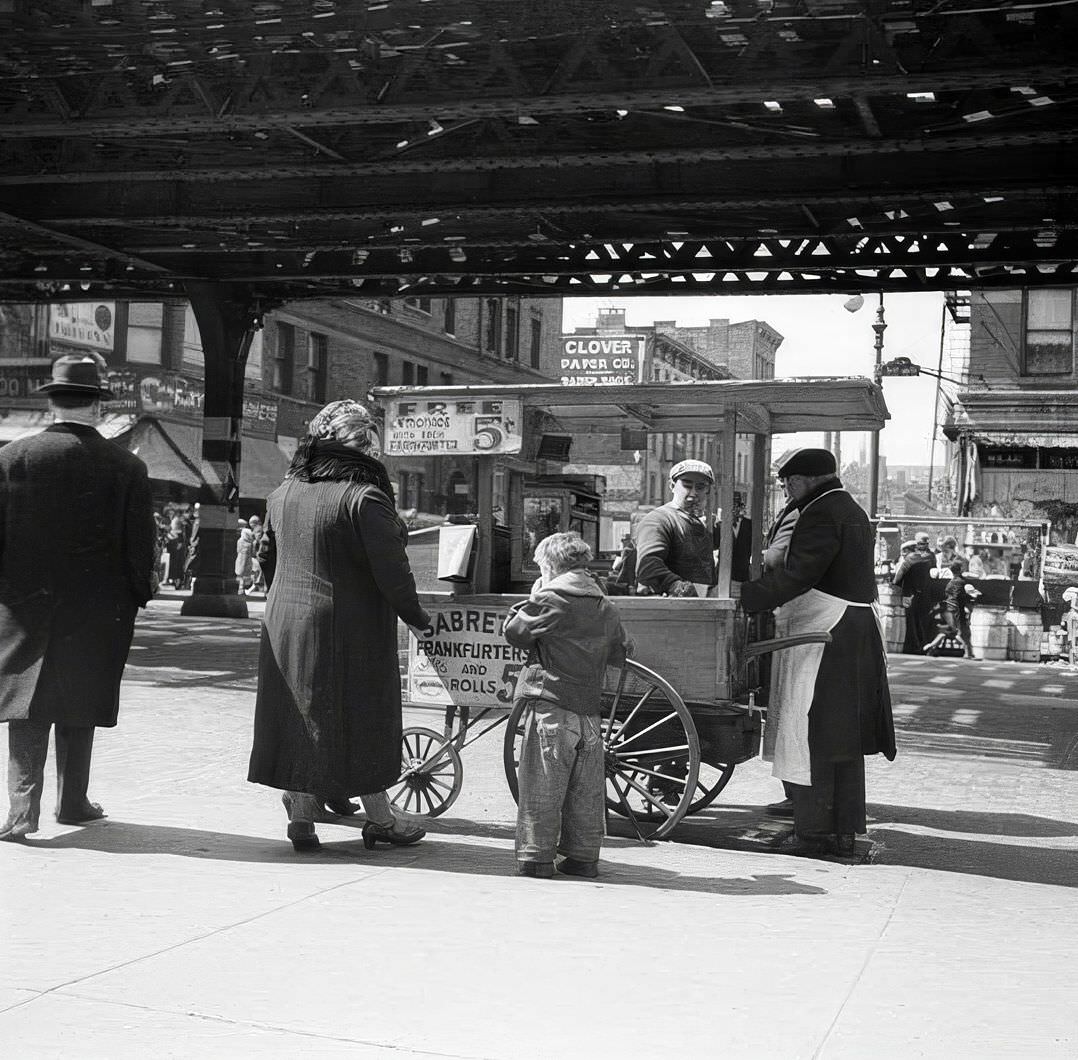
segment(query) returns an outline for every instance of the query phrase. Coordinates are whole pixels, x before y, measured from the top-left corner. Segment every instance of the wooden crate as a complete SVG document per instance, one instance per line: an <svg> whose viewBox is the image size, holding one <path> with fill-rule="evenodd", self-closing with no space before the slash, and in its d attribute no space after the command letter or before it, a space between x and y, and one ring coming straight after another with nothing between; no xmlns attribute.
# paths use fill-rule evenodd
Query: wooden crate
<svg viewBox="0 0 1078 1060"><path fill-rule="evenodd" d="M636 643L634 658L669 681L686 702L714 703L732 700L743 682L739 660L742 656L744 623L734 599L710 599L647 597L611 597L623 623Z"/></svg>

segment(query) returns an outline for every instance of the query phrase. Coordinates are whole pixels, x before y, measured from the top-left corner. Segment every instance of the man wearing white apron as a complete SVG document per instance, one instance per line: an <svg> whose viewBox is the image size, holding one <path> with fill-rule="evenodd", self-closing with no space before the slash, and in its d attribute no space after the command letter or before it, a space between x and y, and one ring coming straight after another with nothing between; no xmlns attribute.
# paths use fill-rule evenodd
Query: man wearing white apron
<svg viewBox="0 0 1078 1060"><path fill-rule="evenodd" d="M776 472L798 514L783 560L741 587L741 603L748 613L775 608L776 637L827 630L832 643L804 645L777 653L773 664L765 758L773 747L773 774L783 781L793 805L795 835L790 845L793 852L853 852L855 835L866 832L864 755L882 753L891 761L895 756L895 739L874 573L874 534L867 516L838 480L834 456L826 449L798 449L783 457Z"/></svg>

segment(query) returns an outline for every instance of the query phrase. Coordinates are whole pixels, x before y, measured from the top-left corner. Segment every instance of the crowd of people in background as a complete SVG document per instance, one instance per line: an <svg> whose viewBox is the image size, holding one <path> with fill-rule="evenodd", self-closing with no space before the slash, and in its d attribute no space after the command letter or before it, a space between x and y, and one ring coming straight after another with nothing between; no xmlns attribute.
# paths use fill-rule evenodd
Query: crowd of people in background
<svg viewBox="0 0 1078 1060"><path fill-rule="evenodd" d="M192 505L170 503L153 513L156 531L155 542L155 553L158 558L157 571L159 585L179 590L191 590L198 570L200 506L197 502ZM264 530L262 519L256 514L248 519L238 518L234 574L238 583L238 592L247 595L265 594L268 587L257 557Z"/></svg>

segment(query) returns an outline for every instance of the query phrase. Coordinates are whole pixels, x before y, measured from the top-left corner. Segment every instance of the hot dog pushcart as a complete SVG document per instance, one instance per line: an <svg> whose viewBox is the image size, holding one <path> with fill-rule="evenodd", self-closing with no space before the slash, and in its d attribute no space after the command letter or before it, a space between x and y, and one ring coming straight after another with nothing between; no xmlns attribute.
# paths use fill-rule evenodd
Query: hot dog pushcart
<svg viewBox="0 0 1078 1060"><path fill-rule="evenodd" d="M513 703L514 681L526 657L500 636L507 607L527 595L538 572L532 558L538 539L560 530L578 530L594 547L602 508L602 477L570 462L573 439L623 433L715 435L721 456L714 469L721 517L715 598L611 597L636 645L633 660L608 672L602 703L608 808L627 819L640 838L663 838L685 815L707 806L728 782L736 765L758 754L763 712L761 658L773 650L828 637L827 633L771 640L761 619L744 614L731 572L736 454L739 435L752 453L748 513L754 533L752 570L759 571L772 435L804 431L864 431L881 429L888 416L881 389L860 378L803 378L576 387L548 384L376 388L371 395L384 410L384 455L449 458L456 469L471 460L476 490L474 518L462 525L459 518L439 529L439 562L413 561L422 602L434 621L424 636L403 638L405 705L440 712L443 724L405 729L400 780L390 793L396 806L406 811L436 816L449 808L461 790L464 747L504 724L504 770L514 798L521 725ZM416 534L416 547L430 547L435 534Z"/></svg>

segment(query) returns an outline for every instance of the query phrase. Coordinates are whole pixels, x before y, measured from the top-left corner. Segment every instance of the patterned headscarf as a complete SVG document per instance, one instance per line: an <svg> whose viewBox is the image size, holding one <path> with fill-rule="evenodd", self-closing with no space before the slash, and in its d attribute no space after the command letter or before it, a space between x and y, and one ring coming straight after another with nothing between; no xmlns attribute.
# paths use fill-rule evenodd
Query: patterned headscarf
<svg viewBox="0 0 1078 1060"><path fill-rule="evenodd" d="M329 403L312 418L307 429L308 438L348 444L367 451L378 439L378 424L365 406L351 399L344 399Z"/></svg>

